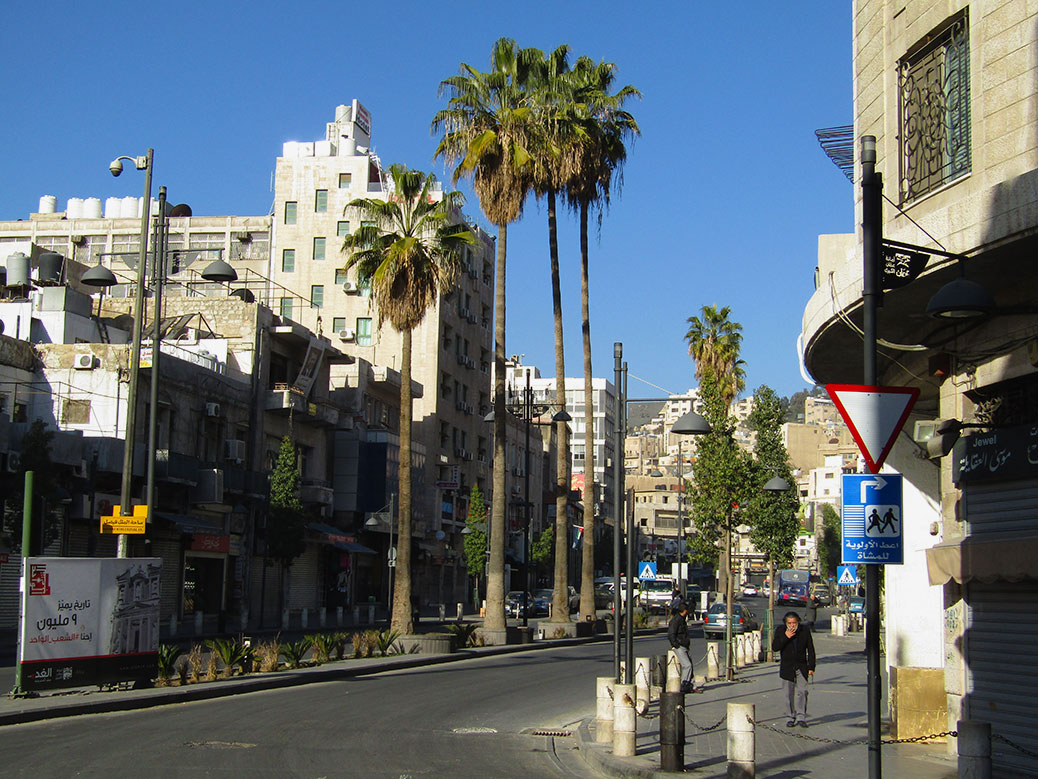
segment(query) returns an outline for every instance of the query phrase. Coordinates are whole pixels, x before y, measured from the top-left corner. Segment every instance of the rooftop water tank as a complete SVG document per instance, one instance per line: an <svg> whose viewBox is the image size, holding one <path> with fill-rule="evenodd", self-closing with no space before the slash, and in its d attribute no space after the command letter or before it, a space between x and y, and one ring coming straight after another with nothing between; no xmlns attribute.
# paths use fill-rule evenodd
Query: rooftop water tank
<svg viewBox="0 0 1038 779"><path fill-rule="evenodd" d="M104 217L110 219L115 219L121 217L121 198L115 197L109 197L105 199L104 212Z"/></svg>
<svg viewBox="0 0 1038 779"><path fill-rule="evenodd" d="M14 252L7 257L7 277L6 286L11 287L25 287L29 286L29 269L30 261L28 256L21 252Z"/></svg>
<svg viewBox="0 0 1038 779"><path fill-rule="evenodd" d="M71 198L67 200L66 211L66 219L76 219L82 217L83 209L83 199L79 198Z"/></svg>
<svg viewBox="0 0 1038 779"><path fill-rule="evenodd" d="M122 205L120 211L120 218L134 218L138 216L137 210L138 208L138 201L137 197L127 196L121 199Z"/></svg>
<svg viewBox="0 0 1038 779"><path fill-rule="evenodd" d="M102 210L101 199L94 197L84 199L82 216L85 218L102 218Z"/></svg>
<svg viewBox="0 0 1038 779"><path fill-rule="evenodd" d="M40 284L47 285L55 285L60 282L63 259L61 255L54 252L43 252L38 259L38 280Z"/></svg>
<svg viewBox="0 0 1038 779"><path fill-rule="evenodd" d="M57 204L57 200L56 196L50 195L45 195L40 198L39 205L39 213L44 214L51 214L56 212Z"/></svg>

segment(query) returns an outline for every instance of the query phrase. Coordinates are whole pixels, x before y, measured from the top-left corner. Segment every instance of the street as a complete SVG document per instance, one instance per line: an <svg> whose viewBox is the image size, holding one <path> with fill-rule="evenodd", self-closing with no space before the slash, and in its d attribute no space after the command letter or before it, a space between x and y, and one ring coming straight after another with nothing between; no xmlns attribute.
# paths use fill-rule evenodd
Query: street
<svg viewBox="0 0 1038 779"><path fill-rule="evenodd" d="M163 776L252 774L264 776L476 777L593 776L577 755L570 739L524 735L531 730L566 728L595 712L595 676L612 674L612 643L604 643L528 652L353 679L120 714L82 716L0 729L5 774L103 776L160 771ZM667 648L666 637L660 635L636 640L636 655L662 654ZM698 627L693 631L697 670L702 667L704 646Z"/></svg>

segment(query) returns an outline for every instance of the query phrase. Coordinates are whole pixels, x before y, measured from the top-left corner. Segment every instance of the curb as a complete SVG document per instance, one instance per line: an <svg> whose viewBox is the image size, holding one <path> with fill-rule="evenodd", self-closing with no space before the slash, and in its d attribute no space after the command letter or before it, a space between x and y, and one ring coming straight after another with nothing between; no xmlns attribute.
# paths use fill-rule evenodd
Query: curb
<svg viewBox="0 0 1038 779"><path fill-rule="evenodd" d="M671 772L660 772L648 767L636 764L626 758L614 757L605 745L599 745L591 738L590 729L591 719L584 719L578 727L575 736L578 750L583 761L592 769L608 776L624 779L657 779L676 776Z"/></svg>
<svg viewBox="0 0 1038 779"><path fill-rule="evenodd" d="M180 687L157 688L144 691L133 691L126 697L46 705L9 712L0 712L0 726L22 724L85 714L130 711L166 705L227 697L234 695L372 675L385 672L458 662L478 658L612 641L611 634L599 634L591 637L546 640L528 644L511 644L463 650L449 655L405 656L363 666L324 667L278 672Z"/></svg>

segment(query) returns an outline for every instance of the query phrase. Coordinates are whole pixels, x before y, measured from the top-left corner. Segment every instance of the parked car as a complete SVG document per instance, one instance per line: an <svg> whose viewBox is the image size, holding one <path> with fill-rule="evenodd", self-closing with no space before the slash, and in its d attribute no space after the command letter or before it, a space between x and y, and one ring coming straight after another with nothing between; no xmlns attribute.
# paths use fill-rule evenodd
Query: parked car
<svg viewBox="0 0 1038 779"><path fill-rule="evenodd" d="M710 607L703 625L704 635L708 638L724 638L726 631L727 614L725 604L719 602ZM740 604L732 604L732 611L733 620L732 629L733 635L740 634L758 629L760 626L754 613Z"/></svg>
<svg viewBox="0 0 1038 779"><path fill-rule="evenodd" d="M847 609L848 613L859 613L863 614L865 611L865 598L857 596L853 596L848 599Z"/></svg>
<svg viewBox="0 0 1038 779"><path fill-rule="evenodd" d="M595 609L608 609L612 607L614 602L614 586L611 581L607 583L597 584L594 591Z"/></svg>
<svg viewBox="0 0 1038 779"><path fill-rule="evenodd" d="M755 597L759 594L759 590L755 585L751 584L747 584L742 587L742 595L745 597Z"/></svg>
<svg viewBox="0 0 1038 779"><path fill-rule="evenodd" d="M823 584L814 584L811 589L811 597L815 605L829 605L830 601L830 595L828 587Z"/></svg>
<svg viewBox="0 0 1038 779"><path fill-rule="evenodd" d="M530 615L533 616L546 616L550 615L553 591L550 589L538 589L533 592L533 596Z"/></svg>
<svg viewBox="0 0 1038 779"><path fill-rule="evenodd" d="M523 604L524 605L523 591L510 591L506 594L505 603L505 608L506 616L521 618L524 614ZM527 601L530 605L531 613L533 608L533 597L528 595Z"/></svg>

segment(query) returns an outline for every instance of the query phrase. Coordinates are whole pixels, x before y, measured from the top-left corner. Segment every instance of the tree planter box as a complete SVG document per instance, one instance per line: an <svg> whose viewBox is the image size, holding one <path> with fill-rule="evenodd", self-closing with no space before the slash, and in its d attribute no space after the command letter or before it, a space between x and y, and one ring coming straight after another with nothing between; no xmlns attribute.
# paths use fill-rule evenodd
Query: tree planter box
<svg viewBox="0 0 1038 779"><path fill-rule="evenodd" d="M447 654L456 652L455 635L448 633L428 633L401 637L397 642L403 649L405 653L432 654ZM418 647L416 651L413 647Z"/></svg>

